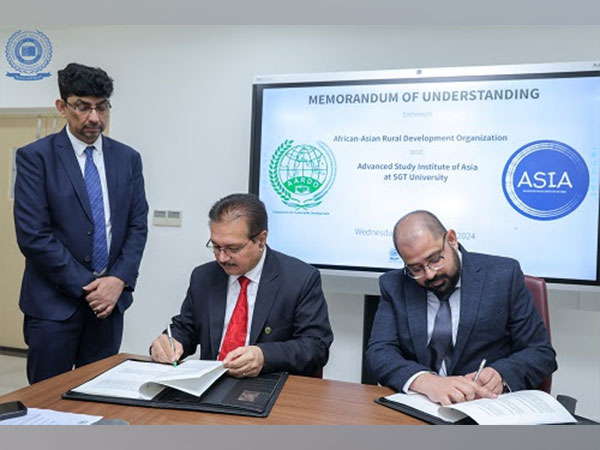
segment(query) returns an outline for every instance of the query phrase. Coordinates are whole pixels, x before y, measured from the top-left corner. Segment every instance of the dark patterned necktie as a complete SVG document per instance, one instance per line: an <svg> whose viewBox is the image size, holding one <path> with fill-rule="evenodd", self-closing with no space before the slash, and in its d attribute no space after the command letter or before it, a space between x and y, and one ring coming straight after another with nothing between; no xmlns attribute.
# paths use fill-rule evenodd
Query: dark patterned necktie
<svg viewBox="0 0 600 450"><path fill-rule="evenodd" d="M446 363L446 370L448 370L453 351L452 334L452 320L449 302L450 294L440 299L440 305L435 318L434 326L430 342L428 347L430 352L431 369L438 374L444 360Z"/></svg>
<svg viewBox="0 0 600 450"><path fill-rule="evenodd" d="M106 227L102 189L99 174L93 159L94 146L90 146L85 149L86 158L84 172L84 177L90 203L94 225L92 261L92 267L96 273L100 273L107 267L108 261L108 256L106 232Z"/></svg>

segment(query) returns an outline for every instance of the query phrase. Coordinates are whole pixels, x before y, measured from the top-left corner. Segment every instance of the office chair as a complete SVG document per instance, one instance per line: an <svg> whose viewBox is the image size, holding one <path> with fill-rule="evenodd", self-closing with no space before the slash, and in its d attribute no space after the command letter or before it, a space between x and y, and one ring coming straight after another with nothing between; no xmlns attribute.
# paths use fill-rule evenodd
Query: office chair
<svg viewBox="0 0 600 450"><path fill-rule="evenodd" d="M321 368L310 375L310 377L322 379L323 377L323 369Z"/></svg>
<svg viewBox="0 0 600 450"><path fill-rule="evenodd" d="M537 308L550 337L550 330L549 313L547 292L545 280L541 278L525 275L525 283L530 292L531 292ZM550 393L551 393L552 375L549 375L540 385L537 389Z"/></svg>

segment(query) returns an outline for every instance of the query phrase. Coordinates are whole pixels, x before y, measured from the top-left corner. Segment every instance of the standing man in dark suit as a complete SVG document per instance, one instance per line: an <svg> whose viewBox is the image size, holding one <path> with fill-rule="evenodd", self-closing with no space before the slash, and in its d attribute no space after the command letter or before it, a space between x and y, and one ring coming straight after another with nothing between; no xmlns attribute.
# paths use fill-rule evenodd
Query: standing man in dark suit
<svg viewBox="0 0 600 450"><path fill-rule="evenodd" d="M273 250L266 245L267 233L267 216L264 205L254 194L234 194L217 201L209 212L210 238L206 245L214 254L216 261L196 267L192 273L189 287L179 315L173 317L171 326L174 345L174 350L164 332L152 343L151 354L155 361L171 363L195 352L196 346L200 345L201 359L222 360L232 376L255 377L260 373L280 370L303 375L311 375L320 370L327 362L333 337L329 322L326 302L322 290L319 272L311 266L299 260Z"/></svg>
<svg viewBox="0 0 600 450"><path fill-rule="evenodd" d="M517 261L508 258L467 252L458 242L455 230L446 230L437 217L426 211L415 211L398 220L394 230L395 245L405 264L404 269L390 271L380 277L381 300L374 321L366 356L369 369L379 382L398 391L423 393L431 400L443 404L455 403L479 397L492 397L506 390L534 389L557 368L554 351L550 344L549 337L532 297L524 283L524 278ZM483 359L488 364L474 377Z"/></svg>
<svg viewBox="0 0 600 450"><path fill-rule="evenodd" d="M46 137L18 150L16 156L17 173L15 189L14 215L18 244L26 259L19 306L24 313L24 336L28 347L27 373L30 384L117 353L122 339L123 313L130 305L147 236L147 203L145 197L140 154L126 145L101 135L107 123L111 106L109 100L113 90L113 80L101 69L71 63L58 72L60 98L54 104L68 124L61 132Z"/></svg>

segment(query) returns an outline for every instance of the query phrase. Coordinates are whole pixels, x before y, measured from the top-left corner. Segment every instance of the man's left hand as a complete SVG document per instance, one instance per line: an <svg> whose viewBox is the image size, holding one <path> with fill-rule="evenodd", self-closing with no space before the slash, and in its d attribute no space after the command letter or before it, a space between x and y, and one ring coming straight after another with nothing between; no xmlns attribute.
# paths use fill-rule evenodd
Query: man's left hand
<svg viewBox="0 0 600 450"><path fill-rule="evenodd" d="M107 276L98 278L82 288L86 293L85 298L88 304L95 314L98 319L103 319L109 316L112 312L124 288L125 284L123 280L113 276Z"/></svg>
<svg viewBox="0 0 600 450"><path fill-rule="evenodd" d="M485 367L481 372L476 382L490 391L498 395L502 393L503 389L502 378L498 371L491 367ZM476 372L472 372L464 376L472 381L475 376Z"/></svg>
<svg viewBox="0 0 600 450"><path fill-rule="evenodd" d="M223 361L224 367L229 369L229 374L235 377L257 377L264 365L264 355L261 349L257 346L246 346L244 347L239 347L228 353Z"/></svg>

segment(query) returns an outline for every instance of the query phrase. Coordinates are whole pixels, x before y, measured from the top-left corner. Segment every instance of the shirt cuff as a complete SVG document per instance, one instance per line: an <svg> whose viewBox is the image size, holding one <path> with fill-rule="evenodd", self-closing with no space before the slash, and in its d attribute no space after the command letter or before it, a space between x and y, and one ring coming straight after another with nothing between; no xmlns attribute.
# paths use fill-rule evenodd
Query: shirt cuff
<svg viewBox="0 0 600 450"><path fill-rule="evenodd" d="M402 388L402 391L407 394L414 393L416 393L414 391L410 391L409 388L414 380L419 376L424 373L431 373L428 371L419 371L409 378Z"/></svg>

